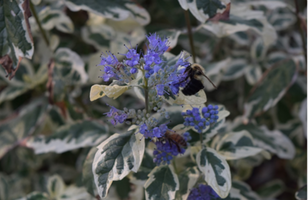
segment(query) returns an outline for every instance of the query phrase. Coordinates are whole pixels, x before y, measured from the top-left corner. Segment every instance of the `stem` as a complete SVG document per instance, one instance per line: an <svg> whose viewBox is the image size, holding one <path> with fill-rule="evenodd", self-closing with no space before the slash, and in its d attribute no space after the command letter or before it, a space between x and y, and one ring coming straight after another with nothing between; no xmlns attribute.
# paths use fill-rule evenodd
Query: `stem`
<svg viewBox="0 0 308 200"><path fill-rule="evenodd" d="M148 81L146 77L145 76L144 70L143 72L145 84L144 87L145 97L145 101L146 113L148 113Z"/></svg>
<svg viewBox="0 0 308 200"><path fill-rule="evenodd" d="M300 10L299 9L298 1L296 0L294 0L295 5L296 9L296 12L297 22L300 32L301 38L303 43L303 47L304 53L306 63L307 65L307 49L305 40L305 36L301 26L301 19L299 15Z"/></svg>
<svg viewBox="0 0 308 200"><path fill-rule="evenodd" d="M203 141L203 135L204 134L200 133L200 137L201 147L202 149Z"/></svg>
<svg viewBox="0 0 308 200"><path fill-rule="evenodd" d="M35 19L37 24L38 24L41 34L42 32L43 38L44 40L48 47L49 45L49 41L48 41L46 33L42 27L37 14L34 6L31 0L30 3L30 8L33 15Z"/></svg>
<svg viewBox="0 0 308 200"><path fill-rule="evenodd" d="M194 45L193 40L192 30L190 22L188 10L185 10L184 12L185 16L185 20L188 32L189 40L192 54L193 58L193 62L196 63L196 57L194 49Z"/></svg>

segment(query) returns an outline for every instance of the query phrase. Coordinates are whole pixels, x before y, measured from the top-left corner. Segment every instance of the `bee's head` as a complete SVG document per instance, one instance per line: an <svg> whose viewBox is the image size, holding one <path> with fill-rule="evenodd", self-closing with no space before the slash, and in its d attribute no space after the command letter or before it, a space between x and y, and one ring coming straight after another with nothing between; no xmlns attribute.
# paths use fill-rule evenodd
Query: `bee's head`
<svg viewBox="0 0 308 200"><path fill-rule="evenodd" d="M202 77L205 77L214 87L215 89L216 87L212 81L205 75L205 71L203 67L201 65L194 63L196 64L192 64L191 67L193 72L194 71L195 78L198 80L202 80L201 76Z"/></svg>

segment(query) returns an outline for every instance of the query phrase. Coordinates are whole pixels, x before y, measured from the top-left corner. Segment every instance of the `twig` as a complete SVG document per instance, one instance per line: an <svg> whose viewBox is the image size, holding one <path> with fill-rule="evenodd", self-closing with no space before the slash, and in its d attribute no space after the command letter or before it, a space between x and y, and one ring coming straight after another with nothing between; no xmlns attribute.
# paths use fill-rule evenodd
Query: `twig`
<svg viewBox="0 0 308 200"><path fill-rule="evenodd" d="M37 14L34 6L31 0L30 2L30 8L33 15L35 19L37 24L38 24L41 34L42 32L43 38L44 40L47 45L48 47L49 45L49 39L48 41L46 33L42 27Z"/></svg>
<svg viewBox="0 0 308 200"><path fill-rule="evenodd" d="M196 63L196 55L194 50L194 46L193 39L192 30L190 22L188 10L186 10L184 11L186 24L188 32L189 40L192 54L193 58L193 62Z"/></svg>

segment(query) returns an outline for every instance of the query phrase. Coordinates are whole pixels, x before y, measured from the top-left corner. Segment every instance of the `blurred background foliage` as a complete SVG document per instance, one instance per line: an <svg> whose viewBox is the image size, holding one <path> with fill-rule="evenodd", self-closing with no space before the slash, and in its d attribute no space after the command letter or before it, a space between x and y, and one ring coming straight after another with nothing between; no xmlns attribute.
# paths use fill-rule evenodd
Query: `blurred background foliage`
<svg viewBox="0 0 308 200"><path fill-rule="evenodd" d="M31 10L32 14L29 20L33 42L30 41L25 27L21 30L26 36L21 40L26 50L15 54L10 42L14 36L7 22L0 26L7 31L8 42L1 41L1 63L3 67L0 72L0 199L4 200L21 198L34 191L45 193L37 193L37 200L43 194L48 198L61 199L65 194L75 200L77 194L84 199L91 199L85 189L93 186L92 180L82 180L82 174L88 171L83 167L90 149L96 146L117 130L124 130L125 126L113 127L108 124L108 120L104 115L109 109L106 104L121 108L125 107L138 109L144 107L143 101L135 97L135 92L131 89L115 100L104 98L91 102L89 98L90 87L94 84L107 84L101 80L100 54L106 51L119 52L118 58L123 59L122 53L128 51L122 44L137 46L142 51L146 34L153 33L169 37L171 47L168 52L177 55L184 50L192 54L185 14L189 19L192 29L196 59L206 70L208 75L218 87L215 91L210 84L206 89L208 102L223 104L230 113L226 125L241 130L248 130L256 140L274 149L272 158L267 160L259 156L229 161L233 179L244 181L259 195L260 199L295 199L295 193L306 184L307 171L307 85L306 47L307 41L307 1L295 0L267 1L231 0L230 19L209 20L193 12L186 12L179 4L187 1L153 0L143 0L129 1L122 0L104 1L85 0L73 1L31 0L25 12ZM143 193L142 187L132 184L128 178L113 183L108 199L142 199ZM1 21L9 20L8 12L18 8L11 5L5 0L0 1ZM273 133L277 130L291 140L292 144L287 144ZM284 144L289 145L293 152L276 153ZM4 61L5 55L9 55L13 64L8 66ZM272 135L270 141L264 139L261 133ZM52 184L57 184L58 190L54 189ZM237 127L233 124L242 124Z"/></svg>

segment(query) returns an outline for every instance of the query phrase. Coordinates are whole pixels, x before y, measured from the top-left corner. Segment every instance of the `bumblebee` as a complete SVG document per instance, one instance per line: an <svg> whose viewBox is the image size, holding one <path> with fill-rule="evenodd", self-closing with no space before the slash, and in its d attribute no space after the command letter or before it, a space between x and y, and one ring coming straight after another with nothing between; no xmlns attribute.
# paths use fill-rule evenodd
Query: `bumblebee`
<svg viewBox="0 0 308 200"><path fill-rule="evenodd" d="M202 89L204 89L205 80L204 77L216 88L216 87L212 81L205 75L205 72L202 66L198 64L194 63L196 64L192 64L185 69L184 73L188 74L184 81L188 81L186 80L189 79L188 83L186 85L182 90L183 94L187 96L193 95L195 94Z"/></svg>
<svg viewBox="0 0 308 200"><path fill-rule="evenodd" d="M185 147L187 146L187 142L186 141L183 137L183 136L179 134L174 131L170 130L167 130L165 134L165 138L169 143L171 146L171 143L175 144L179 153L181 153L181 146Z"/></svg>

